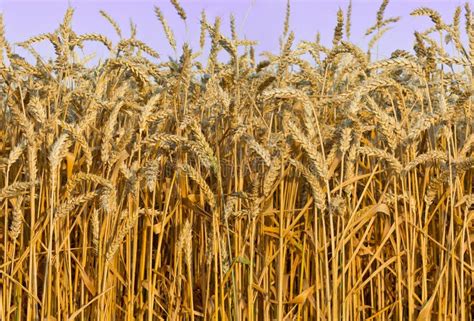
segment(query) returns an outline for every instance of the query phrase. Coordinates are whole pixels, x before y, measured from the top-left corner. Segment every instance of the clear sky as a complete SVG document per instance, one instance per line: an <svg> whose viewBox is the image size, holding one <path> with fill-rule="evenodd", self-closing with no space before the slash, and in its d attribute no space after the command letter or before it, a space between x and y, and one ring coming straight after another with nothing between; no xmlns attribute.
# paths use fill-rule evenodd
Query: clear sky
<svg viewBox="0 0 474 321"><path fill-rule="evenodd" d="M279 37L282 32L287 0L180 0L188 16L188 32L168 0L95 0L0 0L0 9L3 13L7 38L11 42L19 42L37 34L54 31L59 25L69 4L75 9L73 27L77 34L99 32L109 37L114 41L118 39L109 23L99 14L99 10L105 10L119 23L126 35L129 34L130 18L137 26L137 36L159 52L162 57L175 56L164 36L162 28L153 11L154 6L160 7L174 32L179 46L184 41L190 42L193 48L198 49L199 35L199 22L201 10L205 10L210 21L216 16L222 16L222 31L229 34L229 14L235 13L239 37L259 41L257 52L268 51L279 52ZM397 49L411 50L413 45L413 30L423 30L432 25L428 17L413 17L408 14L416 8L426 6L439 11L446 22L451 22L456 5L464 6L465 1L453 0L391 0L385 13L385 17L401 16L402 18L382 39L379 45L380 58L389 56L391 52ZM336 20L336 13L339 7L346 11L349 0L292 0L290 26L295 33L297 40L313 40L317 32L320 32L323 43L330 44ZM374 24L376 12L382 0L353 0L352 33L351 41L365 48L369 39L363 35L366 29ZM46 43L35 46L43 55L52 53L52 47ZM90 45L85 52L90 53L97 51L100 57L104 57L103 48L99 45Z"/></svg>

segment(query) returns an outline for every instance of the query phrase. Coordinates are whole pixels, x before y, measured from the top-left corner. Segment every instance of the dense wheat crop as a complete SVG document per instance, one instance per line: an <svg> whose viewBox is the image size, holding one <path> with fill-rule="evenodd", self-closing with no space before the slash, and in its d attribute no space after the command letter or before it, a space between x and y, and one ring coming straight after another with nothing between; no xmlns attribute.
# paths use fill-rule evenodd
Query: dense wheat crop
<svg viewBox="0 0 474 321"><path fill-rule="evenodd" d="M389 59L374 60L377 43L389 26L400 18L385 18L388 1L383 2L369 31L370 47L362 50L350 42L351 7L338 11L332 46L324 47L319 40L294 43L288 9L279 53L254 53L255 42L238 38L232 18L229 33L218 19L210 23L202 13L200 49L177 43L159 7L154 10L163 28L162 36L180 56L178 60L160 58L154 48L137 39L134 27L127 33L106 13L102 12L121 40L114 44L102 34L77 34L70 28L74 9L69 9L58 29L17 44L36 58L34 63L17 55L0 27L0 320L130 320L474 320L474 128L473 105L474 24L469 4L458 8L450 21L432 9L420 8L411 13L418 19L432 19L432 28L414 33L414 47L393 52ZM102 43L110 52L108 58L89 67L81 49L88 40ZM54 45L55 56L47 59L34 50L39 41ZM184 24L187 20L186 7L172 1ZM206 63L199 51L209 45L210 53Z"/></svg>

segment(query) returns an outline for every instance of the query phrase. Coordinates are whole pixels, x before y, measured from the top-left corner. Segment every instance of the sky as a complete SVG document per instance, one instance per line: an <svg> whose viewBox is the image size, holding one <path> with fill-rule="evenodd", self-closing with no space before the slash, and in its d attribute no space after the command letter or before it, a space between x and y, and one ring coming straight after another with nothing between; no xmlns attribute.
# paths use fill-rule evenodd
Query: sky
<svg viewBox="0 0 474 321"><path fill-rule="evenodd" d="M221 16L223 33L230 35L229 18L231 13L235 14L238 35L242 38L259 41L256 52L268 51L276 53L279 51L279 38L282 33L286 7L286 0L180 0L181 4L188 16L187 29L168 0L43 0L0 0L0 10L3 14L7 39L12 43L19 42L41 33L54 31L60 24L66 10L69 5L75 9L72 25L77 34L100 32L115 42L118 40L113 28L100 14L98 10L104 10L118 22L126 36L129 35L130 18L137 27L137 38L145 42L160 53L161 57L176 56L168 44L161 26L154 13L154 6L160 7L173 31L179 46L188 41L196 51L199 47L199 22L201 10L205 10L209 21L213 22L216 16ZM410 12L419 7L429 7L440 12L445 22L451 22L457 5L463 6L466 1L452 0L391 0L386 10L385 18L401 16L401 20L388 31L379 43L379 58L389 57L391 52L397 49L412 50L415 30L424 30L433 25L428 17L411 17ZM330 45L336 23L336 12L340 8L346 11L349 0L291 0L290 30L295 32L297 42L301 40L314 40L316 33L320 31L322 43ZM365 49L370 38L364 36L365 30L373 25L381 0L353 0L351 41ZM107 58L107 51L99 44L92 44L85 47L84 54L96 52L98 57ZM41 43L35 47L42 55L52 55L53 49L49 43ZM16 47L15 52L25 55L21 48Z"/></svg>

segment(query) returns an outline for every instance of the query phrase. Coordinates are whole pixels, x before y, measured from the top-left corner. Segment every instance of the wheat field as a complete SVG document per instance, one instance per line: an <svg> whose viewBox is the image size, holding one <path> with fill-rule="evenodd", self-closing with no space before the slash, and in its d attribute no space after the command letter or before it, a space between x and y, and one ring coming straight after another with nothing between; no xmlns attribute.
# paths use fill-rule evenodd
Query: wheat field
<svg viewBox="0 0 474 321"><path fill-rule="evenodd" d="M15 44L8 43L0 17L0 320L30 321L195 320L474 320L474 118L473 114L474 24L469 4L456 8L454 17L445 17L430 8L415 9L411 15L432 21L432 27L413 34L413 48L398 49L387 59L374 59L378 43L389 26L398 22L399 17L387 17L388 0L383 0L366 35L371 41L366 49L351 43L351 4L337 13L331 47L323 45L320 40L296 42L290 24L291 5L288 1L280 53L255 52L256 41L238 38L233 17L229 27L207 19L203 10L199 30L192 30L200 40L200 49L178 43L159 6L154 11L162 27L161 34L180 59L163 59L151 46L136 38L136 27L124 31L107 12L100 13L114 28L120 40L114 43L101 33L77 34L71 28L74 10L68 9L58 29ZM91 40L108 48L108 57L90 66L82 48ZM34 48L41 41L54 46L55 57L42 57ZM185 5L171 1L184 25L188 22ZM35 59L29 60L15 53L15 48L23 48ZM210 54L203 58L204 47L210 47Z"/></svg>

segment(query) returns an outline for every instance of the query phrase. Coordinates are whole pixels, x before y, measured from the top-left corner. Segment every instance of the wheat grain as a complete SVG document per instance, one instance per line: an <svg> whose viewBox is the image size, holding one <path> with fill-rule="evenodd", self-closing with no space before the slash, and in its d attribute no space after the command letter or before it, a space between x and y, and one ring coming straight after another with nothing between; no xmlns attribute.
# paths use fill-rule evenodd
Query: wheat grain
<svg viewBox="0 0 474 321"><path fill-rule="evenodd" d="M108 14L105 11L101 10L100 9L100 14L110 23L116 32L120 39L121 37L122 39L122 33L121 29L116 21Z"/></svg>

